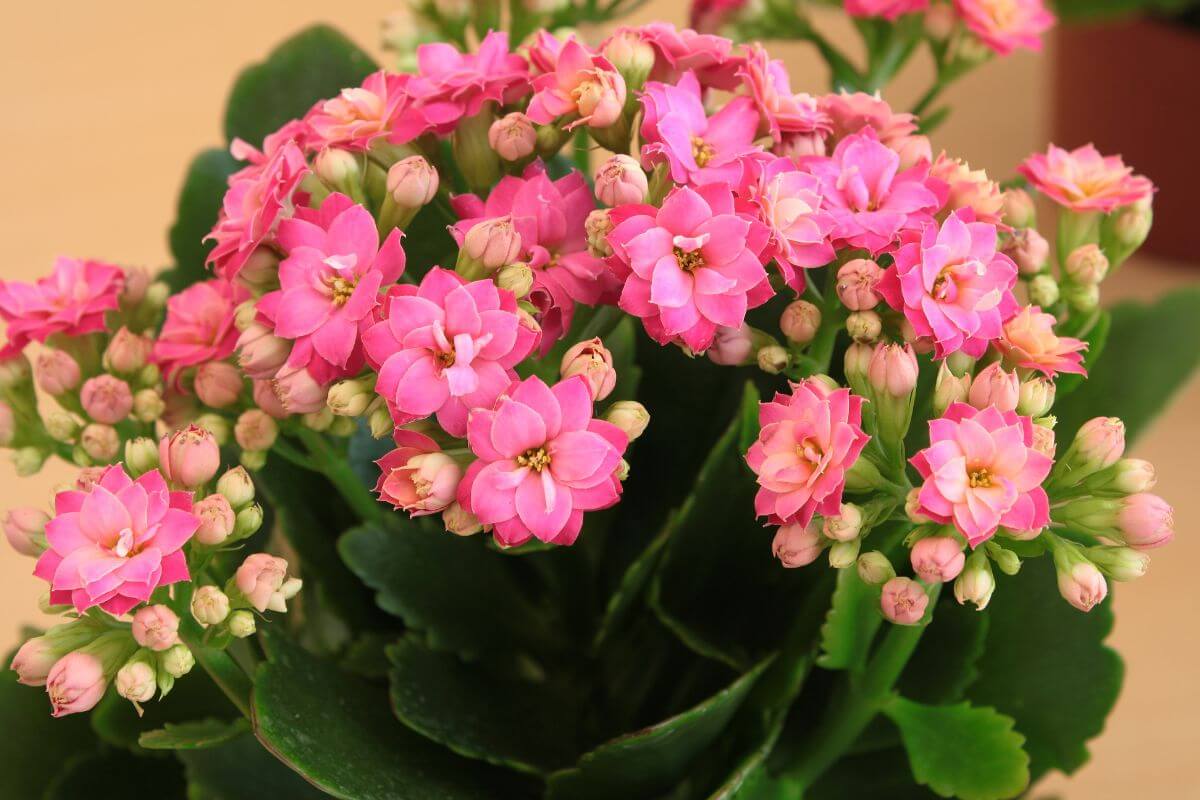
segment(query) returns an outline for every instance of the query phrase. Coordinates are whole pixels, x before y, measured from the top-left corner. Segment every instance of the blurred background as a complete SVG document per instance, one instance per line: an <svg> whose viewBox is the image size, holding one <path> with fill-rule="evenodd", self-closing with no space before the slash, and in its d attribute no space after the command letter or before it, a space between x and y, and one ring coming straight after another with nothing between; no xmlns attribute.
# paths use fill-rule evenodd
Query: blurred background
<svg viewBox="0 0 1200 800"><path fill-rule="evenodd" d="M255 3L209 0L202 4L112 1L102 4L11 4L0 27L0 65L9 105L0 119L0 147L11 192L0 196L0 235L4 244L3 278L33 279L48 271L56 254L101 258L126 265L163 266L168 260L166 234L185 167L196 151L219 143L224 100L237 72L291 33L317 20L332 23L382 60L379 22L395 8L388 0L363 0L337 9L317 0ZM1105 282L1105 300L1147 299L1200 277L1193 240L1200 169L1194 143L1200 110L1200 25L1185 14L1066 26L1054 31L1043 54L1021 52L978 68L947 93L955 112L934 136L935 152L942 147L1000 180L1013 176L1017 162L1050 141L1069 148L1092 140L1103 152L1116 152L1158 184L1154 231L1142 252ZM1126 659L1126 686L1106 730L1092 745L1093 761L1070 778L1054 775L1033 789L1033 797L1072 800L1200 797L1200 775L1194 756L1200 689L1194 665L1200 657L1196 623L1200 613L1192 565L1200 563L1200 493L1196 492L1193 455L1200 451L1200 381L1193 381L1140 441L1134 454L1155 462L1161 479L1157 490L1176 507L1178 536L1172 546L1156 553L1149 577L1116 588L1117 626L1109 641ZM0 554L0 652L15 644L20 626L39 623L35 602L44 585L31 576L32 562L5 548ZM0 463L0 507L49 503L52 489L71 473L59 463L33 479L18 479L6 460ZM818 93L829 85L824 66L806 45L784 43L770 49L790 65L793 89ZM909 107L929 80L930 66L919 61L907 67L885 97L898 109ZM686 9L682 0L650 0L631 20L685 23ZM836 11L817 16L828 36L850 42L850 26ZM1174 342L1163 346L1198 347L1200 342Z"/></svg>

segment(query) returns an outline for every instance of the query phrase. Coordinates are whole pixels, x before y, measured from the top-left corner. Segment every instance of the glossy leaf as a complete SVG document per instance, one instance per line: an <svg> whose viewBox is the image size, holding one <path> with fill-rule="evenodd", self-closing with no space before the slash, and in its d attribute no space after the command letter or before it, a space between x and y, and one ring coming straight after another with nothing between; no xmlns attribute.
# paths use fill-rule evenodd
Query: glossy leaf
<svg viewBox="0 0 1200 800"><path fill-rule="evenodd" d="M54 777L42 796L46 800L126 800L130 798L152 797L158 800L185 800L186 788L183 770L178 762L171 758L136 757L126 751L112 750L104 752L86 754L56 765L50 773ZM29 769L27 764L14 765L6 764L6 771ZM32 798L38 795L11 795L15 798Z"/></svg>
<svg viewBox="0 0 1200 800"><path fill-rule="evenodd" d="M982 656L986 644L990 609L980 612L971 604L957 604L950 592L945 592L916 650L910 659L897 685L898 691L907 698L928 704L943 704L959 701L978 675L977 661Z"/></svg>
<svg viewBox="0 0 1200 800"><path fill-rule="evenodd" d="M879 589L864 582L858 576L857 569L851 567L838 571L837 584L825 623L821 629L821 654L817 661L818 665L826 669L859 669L865 664L874 636L882 621L879 609Z"/></svg>
<svg viewBox="0 0 1200 800"><path fill-rule="evenodd" d="M250 729L244 718L229 720L208 718L184 723L169 723L160 728L144 732L139 737L138 743L145 749L160 750L183 750L202 749L220 746L238 738Z"/></svg>
<svg viewBox="0 0 1200 800"><path fill-rule="evenodd" d="M233 739L214 747L176 751L177 758L183 763L191 800L263 800L267 798L285 798L289 800L315 800L328 797L278 760L259 743L252 734L243 733Z"/></svg>

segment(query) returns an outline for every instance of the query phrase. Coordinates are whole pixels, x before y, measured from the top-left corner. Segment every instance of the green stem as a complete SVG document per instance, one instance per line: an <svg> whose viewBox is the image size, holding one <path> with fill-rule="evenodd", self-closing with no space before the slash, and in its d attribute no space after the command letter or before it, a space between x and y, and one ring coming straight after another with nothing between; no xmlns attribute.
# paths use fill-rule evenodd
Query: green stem
<svg viewBox="0 0 1200 800"><path fill-rule="evenodd" d="M295 433L309 451L313 466L323 474L334 486L356 514L366 521L381 522L385 520L385 511L370 493L342 455L337 453L325 437L321 434L306 428L298 428Z"/></svg>

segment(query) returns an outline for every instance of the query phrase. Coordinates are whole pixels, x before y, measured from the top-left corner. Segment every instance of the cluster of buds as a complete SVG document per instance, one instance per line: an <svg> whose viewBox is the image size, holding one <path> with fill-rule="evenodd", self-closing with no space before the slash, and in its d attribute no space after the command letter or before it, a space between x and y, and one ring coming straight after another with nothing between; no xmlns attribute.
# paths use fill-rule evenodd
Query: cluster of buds
<svg viewBox="0 0 1200 800"><path fill-rule="evenodd" d="M190 601L190 613L199 625L207 630L203 641L209 647L226 647L232 640L249 637L256 632L256 615L261 615L268 611L283 613L287 611L287 601L295 597L302 587L302 580L287 575L288 565L286 560L264 553L256 553L247 557L222 589L216 585L208 584L196 587Z"/></svg>

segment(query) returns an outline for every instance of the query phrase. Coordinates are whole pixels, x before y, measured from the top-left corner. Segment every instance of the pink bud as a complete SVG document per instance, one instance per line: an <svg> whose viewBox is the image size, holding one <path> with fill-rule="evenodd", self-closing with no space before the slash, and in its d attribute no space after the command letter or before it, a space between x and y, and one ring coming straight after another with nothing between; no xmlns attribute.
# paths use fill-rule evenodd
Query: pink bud
<svg viewBox="0 0 1200 800"><path fill-rule="evenodd" d="M288 417L288 412L284 407L270 380L254 380L252 384L252 392L255 405L275 419L282 419Z"/></svg>
<svg viewBox="0 0 1200 800"><path fill-rule="evenodd" d="M1036 423L1033 427L1033 442L1032 447L1036 451L1052 458L1054 457L1056 449L1056 437L1053 429L1047 427Z"/></svg>
<svg viewBox="0 0 1200 800"><path fill-rule="evenodd" d="M285 560L263 553L256 553L247 557L235 573L235 584L251 605L261 613L265 611L274 604L283 601L281 596L277 602L275 597L279 592L286 576L287 564Z"/></svg>
<svg viewBox="0 0 1200 800"><path fill-rule="evenodd" d="M1016 411L1022 416L1041 417L1049 413L1053 405L1056 394L1055 384L1050 380L1035 374L1020 384L1020 395Z"/></svg>
<svg viewBox="0 0 1200 800"><path fill-rule="evenodd" d="M165 651L179 642L178 630L180 619L171 609L164 605L155 604L143 607L134 614L131 625L133 637L139 645L158 652Z"/></svg>
<svg viewBox="0 0 1200 800"><path fill-rule="evenodd" d="M749 327L744 324L738 328L724 327L717 327L713 343L706 353L707 357L714 363L725 366L738 366L747 362L751 356L753 345L752 333Z"/></svg>
<svg viewBox="0 0 1200 800"><path fill-rule="evenodd" d="M126 268L124 283L121 295L122 306L127 308L139 305L145 297L148 288L151 284L151 276L149 271L143 268Z"/></svg>
<svg viewBox="0 0 1200 800"><path fill-rule="evenodd" d="M1090 562L1078 561L1065 570L1059 570L1057 576L1058 588L1063 598L1077 609L1087 612L1103 601L1107 595L1107 584L1100 570Z"/></svg>
<svg viewBox="0 0 1200 800"><path fill-rule="evenodd" d="M193 505L193 513L200 521L200 525L195 534L195 540L203 545L214 546L222 544L233 532L236 524L236 515L228 499L220 494L212 494Z"/></svg>
<svg viewBox="0 0 1200 800"><path fill-rule="evenodd" d="M810 302L803 300L795 300L785 307L780 319L780 329L784 336L790 341L797 344L806 344L812 341L821 325L822 316L819 308Z"/></svg>
<svg viewBox="0 0 1200 800"><path fill-rule="evenodd" d="M488 142L492 149L503 159L510 162L522 159L532 154L537 144L537 134L533 124L525 114L520 112L512 112L494 121L488 130Z"/></svg>
<svg viewBox="0 0 1200 800"><path fill-rule="evenodd" d="M1095 470L1107 467L1119 460L1124 453L1125 445L1125 425L1118 417L1096 417L1083 424L1076 435L1074 445L1084 466Z"/></svg>
<svg viewBox="0 0 1200 800"><path fill-rule="evenodd" d="M105 464L115 459L120 447L120 437L115 428L110 425L99 423L91 423L84 427L80 435L80 446L86 454L96 463Z"/></svg>
<svg viewBox="0 0 1200 800"><path fill-rule="evenodd" d="M616 386L617 375L613 365L612 355L598 337L579 343L569 348L562 358L560 369L561 376L564 380L576 376L582 376L587 384L593 400L598 402L607 397Z"/></svg>
<svg viewBox="0 0 1200 800"><path fill-rule="evenodd" d="M286 412L293 414L304 414L318 411L325 407L328 394L328 386L317 382L306 368L286 366L278 372L271 382L272 388Z"/></svg>
<svg viewBox="0 0 1200 800"><path fill-rule="evenodd" d="M779 527L772 543L772 552L785 568L802 567L815 561L822 551L822 540L818 531L813 526L806 526L795 523L790 523Z"/></svg>
<svg viewBox="0 0 1200 800"><path fill-rule="evenodd" d="M959 541L949 536L937 536L920 539L913 546L910 553L910 558L914 571L926 583L946 582L954 579L963 569L965 562L965 556Z"/></svg>
<svg viewBox="0 0 1200 800"><path fill-rule="evenodd" d="M1034 202L1028 192L1019 188L1006 189L1002 194L1003 202L1003 220L1007 225L1019 229L1028 229L1035 223L1035 207Z"/></svg>
<svg viewBox="0 0 1200 800"><path fill-rule="evenodd" d="M916 387L918 368L915 354L910 344L887 343L877 345L873 350L867 372L868 379L875 392L897 398L907 397Z"/></svg>
<svg viewBox="0 0 1200 800"><path fill-rule="evenodd" d="M1174 535L1174 516L1172 507L1157 495L1143 492L1127 496L1124 500L1118 515L1118 524L1125 544L1138 549L1150 549L1162 546L1170 542Z"/></svg>
<svg viewBox="0 0 1200 800"><path fill-rule="evenodd" d="M114 334L105 351L103 361L105 368L114 372L127 375L138 371L147 363L151 348L151 342L145 337L133 333L123 326Z"/></svg>
<svg viewBox="0 0 1200 800"><path fill-rule="evenodd" d="M234 428L235 438L238 444L243 450L254 451L261 451L269 449L274 443L278 435L278 425L270 415L261 409L251 409L244 412L239 416Z"/></svg>
<svg viewBox="0 0 1200 800"><path fill-rule="evenodd" d="M219 448L211 432L192 423L185 428L163 437L160 441L159 448L160 469L169 482L191 489L202 486L214 477L220 465Z"/></svg>
<svg viewBox="0 0 1200 800"><path fill-rule="evenodd" d="M420 208L432 201L439 188L439 173L423 156L414 155L400 160L390 167L387 177L387 188L393 199L399 207L409 209Z"/></svg>
<svg viewBox="0 0 1200 800"><path fill-rule="evenodd" d="M403 463L388 467L385 459L381 459L381 464L384 468L377 486L381 500L416 516L444 511L454 501L463 470L453 458L440 451L428 452L415 452ZM408 448L401 448L398 452L403 452Z"/></svg>
<svg viewBox="0 0 1200 800"><path fill-rule="evenodd" d="M607 239L608 235L614 228L609 209L595 209L589 213L585 221L585 232L587 240L588 251L593 257L602 258L611 256L613 252Z"/></svg>
<svg viewBox="0 0 1200 800"><path fill-rule="evenodd" d="M288 341L274 335L271 329L258 322L251 322L242 332L238 338L237 347L239 351L238 363L248 376L255 379L270 379L285 363L292 347Z"/></svg>
<svg viewBox="0 0 1200 800"><path fill-rule="evenodd" d="M1100 283L1106 276L1110 267L1109 260L1096 243L1090 243L1079 246L1069 254L1065 263L1065 270L1074 282L1084 285L1094 285Z"/></svg>
<svg viewBox="0 0 1200 800"><path fill-rule="evenodd" d="M133 408L133 396L128 384L112 375L102 374L86 381L83 385L80 396L81 402L86 413L94 420L103 424L114 425L127 417Z"/></svg>
<svg viewBox="0 0 1200 800"><path fill-rule="evenodd" d="M879 281L883 275L883 271L876 262L868 259L855 259L847 262L838 270L836 288L839 299L849 309L853 311L869 310L875 307L881 299L876 290Z"/></svg>
<svg viewBox="0 0 1200 800"><path fill-rule="evenodd" d="M882 587L880 605L885 618L896 624L913 625L921 622L928 604L928 597L922 586L914 580L904 577L894 577Z"/></svg>
<svg viewBox="0 0 1200 800"><path fill-rule="evenodd" d="M226 362L213 361L202 364L197 371L194 384L194 389L201 402L212 408L225 408L237 402L243 387L242 373L233 365Z"/></svg>
<svg viewBox="0 0 1200 800"><path fill-rule="evenodd" d="M97 656L83 651L74 651L64 656L55 663L47 675L46 686L52 706L52 716L59 717L92 709L103 696L108 684L103 665Z"/></svg>
<svg viewBox="0 0 1200 800"><path fill-rule="evenodd" d="M514 226L511 215L478 222L467 232L463 246L468 256L482 264L486 269L495 270L516 260L521 248L521 238Z"/></svg>
<svg viewBox="0 0 1200 800"><path fill-rule="evenodd" d="M570 91L582 120L586 120L588 127L600 129L611 126L620 119L625 105L627 90L623 77L616 70L596 68L586 71L584 78Z"/></svg>
<svg viewBox="0 0 1200 800"><path fill-rule="evenodd" d="M1006 372L998 361L982 369L972 381L968 395L968 402L977 409L983 409L994 405L1000 412L1015 411L1020 399L1020 382L1018 374Z"/></svg>
<svg viewBox="0 0 1200 800"><path fill-rule="evenodd" d="M35 508L15 508L8 512L3 523L4 533L9 543L17 553L28 556L38 556L46 549L44 529L50 518L45 512Z"/></svg>
<svg viewBox="0 0 1200 800"><path fill-rule="evenodd" d="M653 47L635 30L623 30L612 35L603 47L603 54L613 66L627 76L647 76L655 64L656 57Z"/></svg>
<svg viewBox="0 0 1200 800"><path fill-rule="evenodd" d="M1050 244L1045 237L1032 228L1018 228L1004 245L1003 253L1015 262L1022 275L1036 275L1046 267L1046 261L1050 256Z"/></svg>
<svg viewBox="0 0 1200 800"><path fill-rule="evenodd" d="M620 154L613 156L600 166L595 175L595 190L597 198L606 205L614 207L621 205L643 203L648 191L648 183L646 175L638 161L628 155Z"/></svg>
<svg viewBox="0 0 1200 800"><path fill-rule="evenodd" d="M38 386L49 395L58 396L73 390L79 386L81 379L81 373L78 363L68 354L60 350L46 349L38 355L36 365L36 378Z"/></svg>

